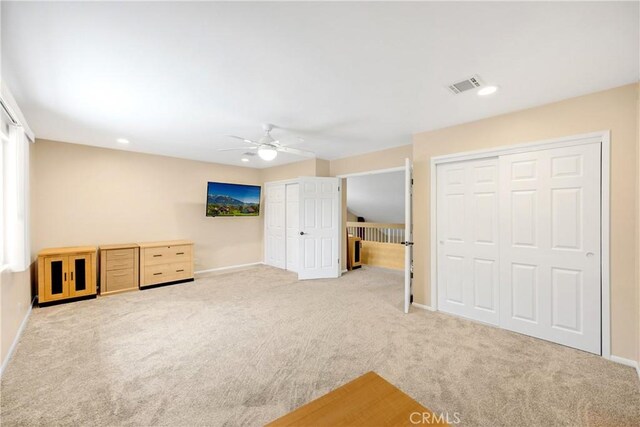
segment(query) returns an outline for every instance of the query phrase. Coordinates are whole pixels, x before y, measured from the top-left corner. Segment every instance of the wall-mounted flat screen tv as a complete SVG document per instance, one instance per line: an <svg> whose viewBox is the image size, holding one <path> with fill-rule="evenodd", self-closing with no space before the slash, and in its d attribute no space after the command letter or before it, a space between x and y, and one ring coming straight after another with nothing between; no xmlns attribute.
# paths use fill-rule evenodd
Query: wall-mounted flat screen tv
<svg viewBox="0 0 640 427"><path fill-rule="evenodd" d="M258 216L260 209L260 199L261 187L259 186L214 182L208 182L207 197L206 216L216 217L227 216Z"/></svg>

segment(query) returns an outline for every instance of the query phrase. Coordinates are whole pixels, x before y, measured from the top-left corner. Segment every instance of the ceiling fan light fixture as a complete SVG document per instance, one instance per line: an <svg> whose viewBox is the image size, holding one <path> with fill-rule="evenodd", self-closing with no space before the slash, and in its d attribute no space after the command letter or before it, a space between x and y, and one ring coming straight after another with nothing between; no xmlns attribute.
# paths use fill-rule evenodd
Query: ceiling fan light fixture
<svg viewBox="0 0 640 427"><path fill-rule="evenodd" d="M277 150L273 147L267 146L263 146L258 149L258 154L260 158L266 161L271 161L275 159L277 155Z"/></svg>

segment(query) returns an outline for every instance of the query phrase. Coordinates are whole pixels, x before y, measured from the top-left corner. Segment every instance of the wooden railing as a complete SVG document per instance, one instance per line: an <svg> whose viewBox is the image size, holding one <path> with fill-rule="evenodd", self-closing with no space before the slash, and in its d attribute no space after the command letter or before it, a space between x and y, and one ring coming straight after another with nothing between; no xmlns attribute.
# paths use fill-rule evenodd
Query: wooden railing
<svg viewBox="0 0 640 427"><path fill-rule="evenodd" d="M364 241L400 244L405 241L404 236L405 224L362 222L347 222L347 230L350 235L359 237Z"/></svg>
<svg viewBox="0 0 640 427"><path fill-rule="evenodd" d="M363 264L400 270L404 268L404 259L405 251L403 243L404 241L404 224L377 223L355 222L347 222L347 230L350 235L356 236L362 238L361 247L361 261Z"/></svg>

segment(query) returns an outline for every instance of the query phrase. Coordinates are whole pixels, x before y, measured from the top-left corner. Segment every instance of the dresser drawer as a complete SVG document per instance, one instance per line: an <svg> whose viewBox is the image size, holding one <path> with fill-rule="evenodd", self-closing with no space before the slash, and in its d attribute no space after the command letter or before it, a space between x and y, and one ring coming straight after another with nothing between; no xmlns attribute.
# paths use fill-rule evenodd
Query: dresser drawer
<svg viewBox="0 0 640 427"><path fill-rule="evenodd" d="M134 257L134 253L135 249L132 248L128 249L122 249L108 250L106 251L107 257L107 262L129 260L133 261Z"/></svg>
<svg viewBox="0 0 640 427"><path fill-rule="evenodd" d="M182 245L178 246L146 248L143 262L147 266L180 262L190 262L192 249L190 245Z"/></svg>
<svg viewBox="0 0 640 427"><path fill-rule="evenodd" d="M113 260L109 260L108 258L106 265L106 270L108 271L117 270L132 269L134 266L134 259L132 258L130 259L126 259L118 260L120 259Z"/></svg>
<svg viewBox="0 0 640 427"><path fill-rule="evenodd" d="M137 287L134 268L131 268L123 270L115 270L107 271L106 274L105 292L113 292Z"/></svg>
<svg viewBox="0 0 640 427"><path fill-rule="evenodd" d="M191 264L188 261L183 263L161 264L146 267L145 272L144 284L151 284L167 282L190 278L193 276Z"/></svg>

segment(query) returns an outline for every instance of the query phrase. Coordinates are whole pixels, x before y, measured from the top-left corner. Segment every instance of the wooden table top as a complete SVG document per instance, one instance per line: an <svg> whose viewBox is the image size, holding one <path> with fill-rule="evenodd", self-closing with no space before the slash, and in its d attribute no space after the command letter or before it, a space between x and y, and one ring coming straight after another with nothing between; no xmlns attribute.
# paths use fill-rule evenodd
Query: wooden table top
<svg viewBox="0 0 640 427"><path fill-rule="evenodd" d="M429 410L388 382L374 372L368 372L360 377L311 402L268 424L267 427L298 426L309 426L318 427L329 426L333 427L352 426L380 427L395 426L437 425L444 426L449 425L437 417ZM431 423L424 422L423 419L429 419Z"/></svg>
<svg viewBox="0 0 640 427"><path fill-rule="evenodd" d="M193 245L195 242L188 240L173 240L169 241L162 241L148 242L138 243L139 248L149 248L165 246L172 246L189 245Z"/></svg>
<svg viewBox="0 0 640 427"><path fill-rule="evenodd" d="M111 250L126 249L137 248L140 246L136 243L127 243L123 244L114 244L100 245L99 248L101 250Z"/></svg>
<svg viewBox="0 0 640 427"><path fill-rule="evenodd" d="M38 256L50 256L70 254L96 252L97 248L94 246L76 246L72 247L50 248L43 249L38 252Z"/></svg>

